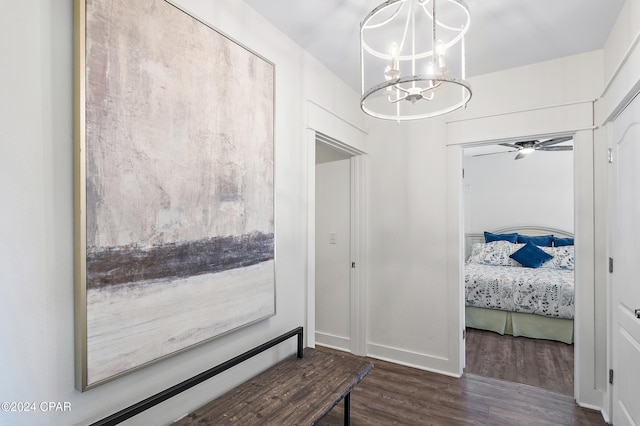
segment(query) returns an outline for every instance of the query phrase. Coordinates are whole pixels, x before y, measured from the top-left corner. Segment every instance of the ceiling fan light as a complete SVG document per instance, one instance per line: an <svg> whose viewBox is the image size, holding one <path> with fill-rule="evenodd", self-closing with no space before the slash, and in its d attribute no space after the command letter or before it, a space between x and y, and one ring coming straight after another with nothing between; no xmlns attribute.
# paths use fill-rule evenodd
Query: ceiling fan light
<svg viewBox="0 0 640 426"><path fill-rule="evenodd" d="M520 153L524 155L527 155L531 153L535 150L534 147L525 147L520 150Z"/></svg>

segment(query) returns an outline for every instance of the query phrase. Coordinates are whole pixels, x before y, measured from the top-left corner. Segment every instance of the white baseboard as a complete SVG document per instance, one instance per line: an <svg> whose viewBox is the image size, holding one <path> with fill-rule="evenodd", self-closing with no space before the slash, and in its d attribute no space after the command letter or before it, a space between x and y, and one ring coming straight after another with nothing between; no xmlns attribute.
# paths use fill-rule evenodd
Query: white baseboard
<svg viewBox="0 0 640 426"><path fill-rule="evenodd" d="M351 339L347 337L338 336L316 331L315 336L316 344L318 345L325 346L331 348L349 352L351 351Z"/></svg>
<svg viewBox="0 0 640 426"><path fill-rule="evenodd" d="M428 355L382 345L367 343L367 356L378 359L410 367L445 375L456 378L460 378L461 376L452 372L450 366L450 361L446 358Z"/></svg>

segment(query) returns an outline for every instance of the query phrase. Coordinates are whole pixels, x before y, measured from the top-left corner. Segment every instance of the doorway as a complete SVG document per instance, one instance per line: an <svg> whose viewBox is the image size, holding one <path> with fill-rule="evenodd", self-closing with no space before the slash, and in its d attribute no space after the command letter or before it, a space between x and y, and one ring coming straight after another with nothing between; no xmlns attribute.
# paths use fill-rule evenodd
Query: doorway
<svg viewBox="0 0 640 426"><path fill-rule="evenodd" d="M316 342L321 345L347 351L351 351L351 169L352 154L332 147L321 140L316 140L315 191L315 280Z"/></svg>
<svg viewBox="0 0 640 426"><path fill-rule="evenodd" d="M313 335L306 335L310 346L319 344L350 352L357 355L366 355L366 229L367 225L366 198L366 178L367 156L360 149L314 130L309 159L314 172L309 180L309 194L308 307L307 323ZM321 252L318 261L317 248ZM318 285L317 278L322 281Z"/></svg>
<svg viewBox="0 0 640 426"><path fill-rule="evenodd" d="M550 230L561 230L573 236L574 221L573 144L570 137L553 138L549 136L523 142L513 141L464 148L463 167L465 244L468 246L482 238L483 232L510 228L525 235L559 233ZM491 298L472 300L472 304L478 302L481 308L469 307L465 324L473 326L466 329L465 350L465 373L500 379L534 386L572 396L574 379L574 353L571 338L572 326L567 327L567 321L560 321L562 333L554 334L554 320L545 322L544 329L527 329L529 322L543 318L539 316L529 317L518 314L513 315L501 310L488 310L482 303L486 302L495 303L502 302L495 293ZM506 284L524 277L544 283L543 277L551 272L546 267L539 269L518 267L515 261L512 266L500 266L482 265L486 274L502 273ZM534 142L539 149L523 155L517 147ZM478 284L471 287L469 291L480 291L487 282L483 283L484 275L478 276L473 272ZM572 292L573 272L563 272L562 278ZM520 309L526 309L526 302L538 306L533 298L522 299ZM504 324L505 318L509 325L503 331L494 327ZM465 247L465 261L469 257L472 247ZM543 246L552 243L550 239L537 243ZM545 287L539 287L536 293L542 295ZM510 300L505 300L504 309L508 309ZM542 247L546 250L553 251L552 247ZM511 327L512 319L518 327Z"/></svg>
<svg viewBox="0 0 640 426"><path fill-rule="evenodd" d="M596 173L601 174L599 159L595 159L597 145L594 141L593 102L587 101L449 122L447 126L448 189L447 206L448 215L453 219L448 222L448 284L452 290L450 305L458 314L456 324L461 331L465 326L463 296L463 241L464 237L463 216L461 199L463 195L462 173L463 163L462 148L489 142L497 142L525 138L537 138L551 135L574 134L574 203L576 212L574 225L575 239L576 277L575 302L579 309L575 311L574 326L574 380L574 396L579 405L602 408L603 394L607 386L606 353L606 302L601 296L603 278L607 276L599 256L607 238L601 231L604 216L599 204L603 197L602 187L593 179ZM455 354L461 374L464 366L464 344L461 332Z"/></svg>

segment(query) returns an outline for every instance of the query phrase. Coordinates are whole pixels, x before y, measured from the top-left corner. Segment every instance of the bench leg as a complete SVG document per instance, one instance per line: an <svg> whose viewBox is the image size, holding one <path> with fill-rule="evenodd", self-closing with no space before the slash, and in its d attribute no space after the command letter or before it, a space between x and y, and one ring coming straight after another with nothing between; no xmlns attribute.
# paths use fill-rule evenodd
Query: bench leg
<svg viewBox="0 0 640 426"><path fill-rule="evenodd" d="M344 425L346 426L350 426L350 392L345 395L344 400Z"/></svg>

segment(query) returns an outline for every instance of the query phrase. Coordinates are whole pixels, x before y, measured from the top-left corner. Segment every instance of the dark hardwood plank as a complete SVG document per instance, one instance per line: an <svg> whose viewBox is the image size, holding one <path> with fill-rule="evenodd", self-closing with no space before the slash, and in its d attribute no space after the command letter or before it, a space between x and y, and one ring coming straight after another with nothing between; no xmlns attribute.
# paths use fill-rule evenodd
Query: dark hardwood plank
<svg viewBox="0 0 640 426"><path fill-rule="evenodd" d="M362 379L374 367L369 360L344 353L319 351L306 347L303 359L288 358L209 403L174 424L182 426L235 424L240 425L309 425L313 424L343 399Z"/></svg>
<svg viewBox="0 0 640 426"><path fill-rule="evenodd" d="M459 379L374 359L370 359L376 367L351 393L351 417L353 426L400 425L493 425L497 426L530 425L606 425L600 413L577 406L572 397L527 385L468 374ZM342 425L342 404L339 404L317 424L322 426ZM319 346L318 350L333 351Z"/></svg>
<svg viewBox="0 0 640 426"><path fill-rule="evenodd" d="M467 328L466 337L466 363L465 372L476 375L521 383L543 388L555 392L571 396L574 394L574 346L560 342L505 335L503 336L493 332Z"/></svg>

